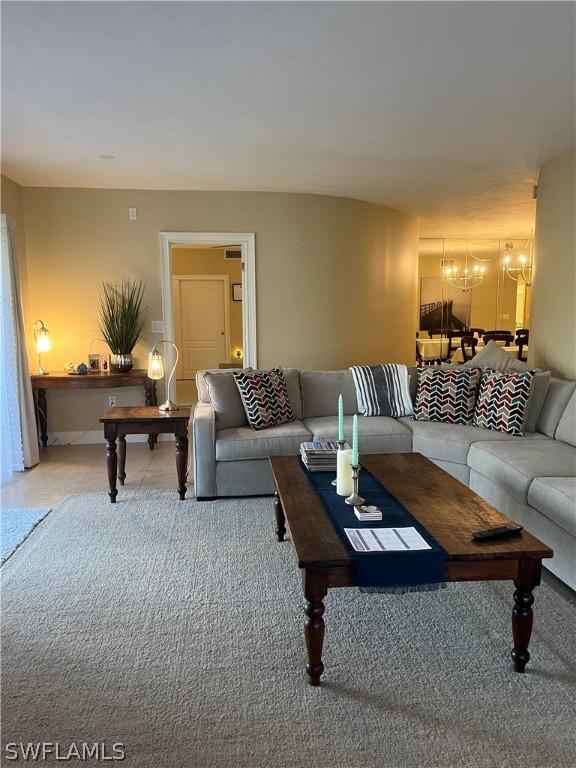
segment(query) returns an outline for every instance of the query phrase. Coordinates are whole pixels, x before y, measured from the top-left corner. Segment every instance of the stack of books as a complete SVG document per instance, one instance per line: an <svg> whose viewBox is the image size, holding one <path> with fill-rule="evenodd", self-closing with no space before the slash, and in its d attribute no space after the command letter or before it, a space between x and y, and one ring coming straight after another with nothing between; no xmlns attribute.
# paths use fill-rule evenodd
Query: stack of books
<svg viewBox="0 0 576 768"><path fill-rule="evenodd" d="M302 460L307 469L312 472L321 471L325 471L336 472L338 443L335 441L318 441L314 442L303 442L300 447L300 452Z"/></svg>
<svg viewBox="0 0 576 768"><path fill-rule="evenodd" d="M357 518L362 521L378 521L382 520L382 511L375 506L369 505L365 505L358 507L354 507L354 511Z"/></svg>

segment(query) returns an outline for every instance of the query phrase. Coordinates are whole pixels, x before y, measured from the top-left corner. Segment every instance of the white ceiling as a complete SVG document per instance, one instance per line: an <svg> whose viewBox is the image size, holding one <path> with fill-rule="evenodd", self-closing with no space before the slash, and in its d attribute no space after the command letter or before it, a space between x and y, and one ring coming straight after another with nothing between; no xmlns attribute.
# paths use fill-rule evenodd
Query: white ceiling
<svg viewBox="0 0 576 768"><path fill-rule="evenodd" d="M419 214L422 234L429 236L508 236L528 234L533 224L532 186L541 162L574 144L574 4L544 2L486 3L278 3L2 2L3 171L22 185L121 188L292 191L348 196L392 206ZM99 159L100 154L114 154L115 160Z"/></svg>

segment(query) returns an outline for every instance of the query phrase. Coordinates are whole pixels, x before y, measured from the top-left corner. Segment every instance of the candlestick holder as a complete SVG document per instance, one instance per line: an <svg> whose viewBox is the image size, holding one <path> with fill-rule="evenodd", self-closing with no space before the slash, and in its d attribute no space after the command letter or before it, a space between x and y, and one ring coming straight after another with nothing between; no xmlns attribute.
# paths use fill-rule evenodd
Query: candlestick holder
<svg viewBox="0 0 576 768"><path fill-rule="evenodd" d="M353 486L353 491L351 495L345 499L345 503L356 507L365 504L365 499L358 495L358 488L360 465L351 465L352 470Z"/></svg>
<svg viewBox="0 0 576 768"><path fill-rule="evenodd" d="M338 440L337 442L338 444L338 451L343 450L345 445L345 441ZM337 478L336 478L330 483L334 486L338 485L337 484Z"/></svg>

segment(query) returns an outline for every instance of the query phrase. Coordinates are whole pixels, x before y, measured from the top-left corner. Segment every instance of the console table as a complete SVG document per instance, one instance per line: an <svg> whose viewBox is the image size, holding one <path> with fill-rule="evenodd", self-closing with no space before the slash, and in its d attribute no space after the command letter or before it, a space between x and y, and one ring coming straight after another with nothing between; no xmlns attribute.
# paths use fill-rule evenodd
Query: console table
<svg viewBox="0 0 576 768"><path fill-rule="evenodd" d="M32 374L31 379L37 420L42 446L46 448L48 441L48 415L46 393L47 389L71 389L101 388L136 387L140 386L144 388L146 406L157 406L156 381L148 378L146 369L133 369L125 373L108 373L90 372L84 375L72 375L65 372L57 372L45 374ZM152 451L157 440L157 435L149 434L148 439L150 449Z"/></svg>

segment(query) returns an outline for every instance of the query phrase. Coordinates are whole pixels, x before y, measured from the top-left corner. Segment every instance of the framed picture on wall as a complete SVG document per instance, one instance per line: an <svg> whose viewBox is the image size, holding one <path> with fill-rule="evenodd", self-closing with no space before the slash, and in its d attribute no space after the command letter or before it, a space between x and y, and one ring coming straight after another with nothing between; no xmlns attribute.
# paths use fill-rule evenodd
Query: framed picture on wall
<svg viewBox="0 0 576 768"><path fill-rule="evenodd" d="M235 302L242 302L242 286L241 282L236 284L232 284L232 300Z"/></svg>

